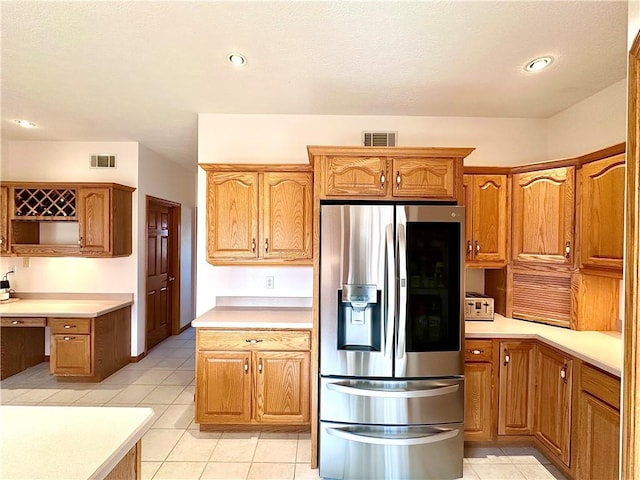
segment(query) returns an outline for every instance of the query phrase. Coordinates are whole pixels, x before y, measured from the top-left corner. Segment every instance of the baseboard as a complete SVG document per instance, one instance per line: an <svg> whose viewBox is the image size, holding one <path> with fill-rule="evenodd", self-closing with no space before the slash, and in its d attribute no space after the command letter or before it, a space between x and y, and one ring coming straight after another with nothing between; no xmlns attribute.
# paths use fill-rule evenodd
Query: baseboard
<svg viewBox="0 0 640 480"><path fill-rule="evenodd" d="M130 362L132 363L136 363L140 361L145 357L146 357L146 352L143 352L139 354L140 355L130 357Z"/></svg>

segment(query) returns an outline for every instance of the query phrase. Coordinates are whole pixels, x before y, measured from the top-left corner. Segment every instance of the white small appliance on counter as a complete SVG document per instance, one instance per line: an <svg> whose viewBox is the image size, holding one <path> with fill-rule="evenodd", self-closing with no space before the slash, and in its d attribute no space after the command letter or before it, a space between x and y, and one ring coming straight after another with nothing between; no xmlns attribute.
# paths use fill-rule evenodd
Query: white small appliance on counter
<svg viewBox="0 0 640 480"><path fill-rule="evenodd" d="M476 292L466 292L465 299L465 304L464 306L465 310L464 317L465 321L494 321L494 299L484 294Z"/></svg>

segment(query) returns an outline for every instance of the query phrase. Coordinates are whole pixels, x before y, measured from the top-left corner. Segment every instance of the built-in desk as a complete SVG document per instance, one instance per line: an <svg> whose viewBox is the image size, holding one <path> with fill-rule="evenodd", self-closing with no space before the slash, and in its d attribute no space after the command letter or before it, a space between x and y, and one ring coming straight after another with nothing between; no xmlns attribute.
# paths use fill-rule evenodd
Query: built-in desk
<svg viewBox="0 0 640 480"><path fill-rule="evenodd" d="M131 295L97 295L93 298L85 295L68 298L26 298L7 303L0 303L0 378L4 379L45 360L45 327L49 327L50 351L50 372L61 380L70 378L76 381L100 381L130 362L131 354Z"/></svg>

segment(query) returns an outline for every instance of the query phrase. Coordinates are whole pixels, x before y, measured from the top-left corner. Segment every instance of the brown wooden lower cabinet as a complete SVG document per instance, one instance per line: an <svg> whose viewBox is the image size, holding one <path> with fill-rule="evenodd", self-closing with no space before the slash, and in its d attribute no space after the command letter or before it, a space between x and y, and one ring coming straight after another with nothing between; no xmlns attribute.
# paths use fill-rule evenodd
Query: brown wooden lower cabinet
<svg viewBox="0 0 640 480"><path fill-rule="evenodd" d="M533 392L534 343L530 341L501 341L499 349L499 389L498 412L498 435L530 435L533 431Z"/></svg>
<svg viewBox="0 0 640 480"><path fill-rule="evenodd" d="M552 348L537 344L535 366L535 417L534 428L536 438L548 448L566 465L570 466L571 413L572 407L572 358Z"/></svg>
<svg viewBox="0 0 640 480"><path fill-rule="evenodd" d="M94 318L48 318L48 324L51 330L51 340L50 373L62 380L85 381L101 381L130 362L131 354L131 306L126 307Z"/></svg>
<svg viewBox="0 0 640 480"><path fill-rule="evenodd" d="M618 479L619 469L620 415L620 381L621 380L581 362L576 401L577 416L577 427L575 431L573 448L575 452L576 463L575 470L577 480L588 479L609 480Z"/></svg>
<svg viewBox="0 0 640 480"><path fill-rule="evenodd" d="M465 339L465 441L503 441L531 439L566 476L579 480L613 480L618 478L620 430L620 379L598 369L557 349L536 340Z"/></svg>
<svg viewBox="0 0 640 480"><path fill-rule="evenodd" d="M310 333L306 331L230 331L198 328L197 342L196 377L196 420L203 430L216 426L220 428L240 428L244 426L275 428L292 426L294 430L307 429L310 421ZM219 350L222 346L230 350Z"/></svg>

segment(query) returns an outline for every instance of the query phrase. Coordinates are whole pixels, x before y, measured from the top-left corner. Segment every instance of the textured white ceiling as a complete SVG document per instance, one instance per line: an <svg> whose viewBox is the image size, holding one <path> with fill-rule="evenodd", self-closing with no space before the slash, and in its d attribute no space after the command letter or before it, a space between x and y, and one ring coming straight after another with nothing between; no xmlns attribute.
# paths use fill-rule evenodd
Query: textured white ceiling
<svg viewBox="0 0 640 480"><path fill-rule="evenodd" d="M228 1L75 1L1 1L2 133L5 139L46 140L138 141L171 160L195 169L197 146L197 113L337 114L520 117L547 118L626 77L627 1L393 1L379 2L337 1ZM528 75L522 66L533 57L550 54L557 58L549 70ZM249 58L246 67L238 70L225 60L230 51L240 51ZM39 129L25 130L11 123L14 118L26 118L39 124Z"/></svg>

